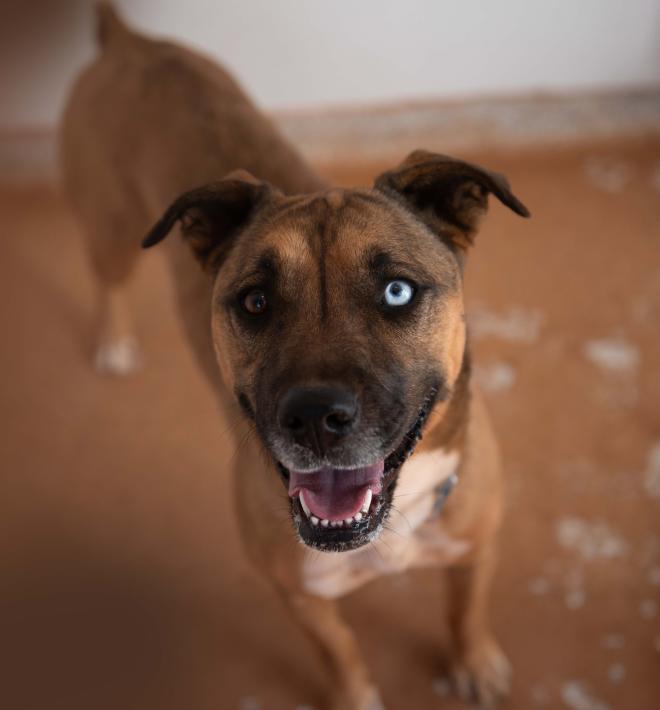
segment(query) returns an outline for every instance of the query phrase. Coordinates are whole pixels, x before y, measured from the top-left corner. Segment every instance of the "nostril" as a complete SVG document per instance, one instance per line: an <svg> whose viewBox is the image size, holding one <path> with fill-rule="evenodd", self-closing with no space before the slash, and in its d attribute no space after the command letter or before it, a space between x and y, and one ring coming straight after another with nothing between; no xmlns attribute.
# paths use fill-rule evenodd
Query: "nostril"
<svg viewBox="0 0 660 710"><path fill-rule="evenodd" d="M345 431L350 426L353 421L353 417L349 412L343 411L337 411L327 415L324 419L324 424L326 429L334 433L339 433Z"/></svg>

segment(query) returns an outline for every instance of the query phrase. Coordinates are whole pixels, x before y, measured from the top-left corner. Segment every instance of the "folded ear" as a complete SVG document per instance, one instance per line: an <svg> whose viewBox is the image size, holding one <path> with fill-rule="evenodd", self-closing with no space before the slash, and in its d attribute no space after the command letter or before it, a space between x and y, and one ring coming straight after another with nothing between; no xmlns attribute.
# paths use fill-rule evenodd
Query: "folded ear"
<svg viewBox="0 0 660 710"><path fill-rule="evenodd" d="M489 193L493 194L504 204L520 216L530 217L529 211L513 194L506 178L502 175L450 157L420 150L412 153L397 167L380 175L373 186L380 191L402 197L409 208L433 230L443 236L450 238L456 245L464 248L472 244L481 220L487 210Z"/></svg>
<svg viewBox="0 0 660 710"><path fill-rule="evenodd" d="M254 214L256 209L261 206L275 190L267 183L259 181L244 170L232 172L222 180L192 190L182 194L173 202L143 240L142 244L143 248L151 247L165 238L177 221L181 220L183 237L190 245L195 255L205 269L212 270L217 267L233 242L233 239Z"/></svg>

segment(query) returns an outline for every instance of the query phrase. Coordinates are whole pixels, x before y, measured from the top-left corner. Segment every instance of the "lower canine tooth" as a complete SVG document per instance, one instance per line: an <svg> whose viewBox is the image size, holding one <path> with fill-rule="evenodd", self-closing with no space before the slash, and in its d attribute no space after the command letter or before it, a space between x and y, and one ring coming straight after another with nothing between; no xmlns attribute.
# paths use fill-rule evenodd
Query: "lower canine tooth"
<svg viewBox="0 0 660 710"><path fill-rule="evenodd" d="M359 512L355 514L354 519L356 522L360 522L362 518L362 512Z"/></svg>
<svg viewBox="0 0 660 710"><path fill-rule="evenodd" d="M363 502L361 509L362 512L367 513L371 504L373 494L371 489L369 488L366 493ZM301 497L302 499L302 492Z"/></svg>
<svg viewBox="0 0 660 710"><path fill-rule="evenodd" d="M319 519L315 516L311 516L311 521L314 526L318 525L319 521Z"/></svg>
<svg viewBox="0 0 660 710"><path fill-rule="evenodd" d="M300 503L305 513L308 518L311 517L311 513L309 508L308 507L304 498L304 491L301 490L299 496Z"/></svg>

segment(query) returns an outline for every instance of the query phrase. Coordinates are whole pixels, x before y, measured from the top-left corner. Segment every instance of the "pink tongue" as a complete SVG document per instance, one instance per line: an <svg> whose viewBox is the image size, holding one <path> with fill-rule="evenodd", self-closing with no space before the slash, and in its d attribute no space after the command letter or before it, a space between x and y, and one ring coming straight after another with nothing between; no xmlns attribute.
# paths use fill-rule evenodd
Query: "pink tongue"
<svg viewBox="0 0 660 710"><path fill-rule="evenodd" d="M309 472L290 471L289 488L289 497L296 497L304 490L304 499L311 513L320 519L341 520L352 517L359 511L364 500L367 489L371 489L374 494L380 493L384 462L383 460L372 465L356 469L341 469L325 468Z"/></svg>

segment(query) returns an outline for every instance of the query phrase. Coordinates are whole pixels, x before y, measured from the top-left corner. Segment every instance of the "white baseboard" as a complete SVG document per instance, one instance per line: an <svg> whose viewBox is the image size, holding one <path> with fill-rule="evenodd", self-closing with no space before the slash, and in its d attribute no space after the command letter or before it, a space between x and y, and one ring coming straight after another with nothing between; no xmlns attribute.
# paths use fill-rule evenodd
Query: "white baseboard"
<svg viewBox="0 0 660 710"><path fill-rule="evenodd" d="M545 95L453 101L431 101L400 104L277 112L273 117L284 133L312 162L320 164L398 161L410 150L421 148L442 152L470 152L482 149L517 149L639 136L651 133L660 133L660 89L642 89L597 94ZM54 182L57 175L57 165L54 128L46 127L40 130L13 130L0 135L0 183Z"/></svg>
<svg viewBox="0 0 660 710"><path fill-rule="evenodd" d="M279 116L283 130L307 156L318 162L366 162L401 159L409 151L420 148L441 152L470 152L483 149L517 149L630 137L660 132L660 89L593 94L543 95L444 102L431 102L327 111L323 113L290 113Z"/></svg>

